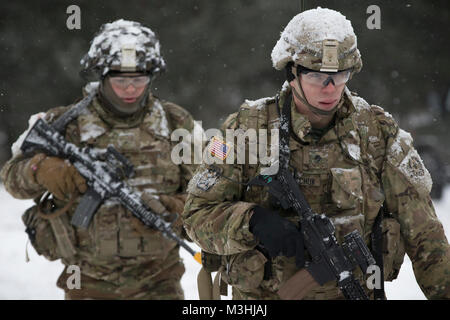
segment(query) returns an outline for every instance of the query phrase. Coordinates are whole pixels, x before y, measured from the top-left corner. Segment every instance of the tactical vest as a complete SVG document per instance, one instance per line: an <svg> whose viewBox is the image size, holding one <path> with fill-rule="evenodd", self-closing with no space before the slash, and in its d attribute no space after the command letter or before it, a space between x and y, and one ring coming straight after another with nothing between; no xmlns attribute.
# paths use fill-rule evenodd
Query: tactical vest
<svg viewBox="0 0 450 320"><path fill-rule="evenodd" d="M69 224L79 199L63 214L53 219L46 219L35 206L25 212L23 219L29 231L30 237L37 252L52 260L61 258L65 264L72 264L81 259L93 265L117 262L118 258L135 258L129 260L131 264L141 261L164 260L175 246L175 242L164 237L161 232L148 228L115 200L106 200L98 209L87 230L75 228ZM150 110L136 127L122 124L111 126L104 122L91 106L74 121L67 126L66 139L83 147L87 146L103 151L110 143L134 165L135 176L126 181L132 186L140 193L143 201L159 194L175 194L180 187L181 174L179 166L174 164L171 159L172 144L170 140L170 134L173 129L168 115L169 111L156 99ZM40 205L42 210L51 213L67 204L55 198ZM89 275L89 267L83 267L83 273Z"/></svg>
<svg viewBox="0 0 450 320"><path fill-rule="evenodd" d="M377 127L377 122L369 104L362 99L352 94L346 89L346 97L348 103L344 106L347 114L336 120L336 126L322 137L327 142L306 143L293 134L290 140L290 165L294 170L294 175L311 207L316 213L327 215L335 225L337 238L340 243L345 235L357 229L370 246L373 226L384 200L380 179L381 167L384 156L384 142L368 134L382 129ZM240 290L251 291L253 285L261 285L269 290L285 279L266 279L267 271L260 268L267 260L255 250L232 256L221 256L221 273L224 281ZM236 117L237 127L244 130L252 128L257 129L279 129L280 119L280 112L275 98L267 98L244 104ZM383 220L384 252L384 280L393 280L397 276L404 257L404 245L400 235L400 225L396 220L387 216ZM267 191L258 186L253 186L245 191L243 201L254 203L279 211L280 215L298 224L298 217L275 207ZM286 272L286 257L277 257L272 260L271 273L275 277ZM247 182L260 173L260 166L245 164L243 176L248 178ZM246 279L244 288L240 276L251 274L253 279ZM364 275L356 274L361 280Z"/></svg>

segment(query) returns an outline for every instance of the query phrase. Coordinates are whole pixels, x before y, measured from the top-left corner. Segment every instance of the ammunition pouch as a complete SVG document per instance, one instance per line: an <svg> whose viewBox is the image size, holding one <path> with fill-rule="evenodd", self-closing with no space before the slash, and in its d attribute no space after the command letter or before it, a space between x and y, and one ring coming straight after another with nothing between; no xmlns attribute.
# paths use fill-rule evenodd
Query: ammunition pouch
<svg viewBox="0 0 450 320"><path fill-rule="evenodd" d="M222 256L206 252L202 250L201 252L202 266L204 270L210 273L219 271L220 268L222 263Z"/></svg>
<svg viewBox="0 0 450 320"><path fill-rule="evenodd" d="M222 278L224 282L242 291L248 291L257 288L263 281L266 273L265 267L268 260L259 250L249 250L241 253L225 257L227 261L225 270L222 273Z"/></svg>
<svg viewBox="0 0 450 320"><path fill-rule="evenodd" d="M199 298L201 300L220 300L220 295L227 295L227 290L226 283L223 282L221 275L221 265L222 257L219 255L209 253L202 250L201 254L202 262L202 267L197 276L197 283ZM211 272L217 272L213 282Z"/></svg>
<svg viewBox="0 0 450 320"><path fill-rule="evenodd" d="M76 250L74 246L75 242L75 233L70 224L69 218L67 214L62 214L66 212L71 205L57 211L52 199L49 199L47 195L39 199L34 199L37 204L26 210L22 217L22 221L24 222L29 239L33 247L39 255L42 255L46 258L51 261L63 258L69 259L76 254Z"/></svg>
<svg viewBox="0 0 450 320"><path fill-rule="evenodd" d="M227 296L227 284L243 291L247 291L258 287L264 279L267 273L267 260L263 253L258 250L251 250L242 253L226 256L217 255L202 251L202 268L198 276L198 282L199 296L201 300L210 299L219 300L221 295ZM211 276L211 272L217 272L213 283Z"/></svg>

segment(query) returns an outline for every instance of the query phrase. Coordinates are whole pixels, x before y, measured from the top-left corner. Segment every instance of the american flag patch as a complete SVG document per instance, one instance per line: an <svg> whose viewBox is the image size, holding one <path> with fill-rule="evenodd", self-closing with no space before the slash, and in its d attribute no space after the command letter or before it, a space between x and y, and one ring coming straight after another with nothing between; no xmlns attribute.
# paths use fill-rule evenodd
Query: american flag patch
<svg viewBox="0 0 450 320"><path fill-rule="evenodd" d="M214 136L211 141L209 145L209 151L211 155L212 156L218 158L222 160L226 159L230 151L230 146L221 139Z"/></svg>

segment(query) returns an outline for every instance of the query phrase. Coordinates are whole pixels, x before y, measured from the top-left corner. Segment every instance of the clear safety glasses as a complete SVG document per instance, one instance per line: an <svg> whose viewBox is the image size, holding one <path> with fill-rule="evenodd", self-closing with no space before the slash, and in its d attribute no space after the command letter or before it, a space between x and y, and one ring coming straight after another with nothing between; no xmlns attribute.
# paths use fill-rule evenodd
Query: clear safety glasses
<svg viewBox="0 0 450 320"><path fill-rule="evenodd" d="M311 70L301 70L300 74L302 79L307 83L316 86L326 87L330 82L335 86L340 86L338 85L345 84L349 80L350 76L350 70L346 70L334 73L310 71Z"/></svg>
<svg viewBox="0 0 450 320"><path fill-rule="evenodd" d="M150 77L148 76L136 76L132 77L128 76L129 77L122 76L124 77L118 76L111 76L109 79L111 84L118 87L122 89L124 89L128 88L128 86L132 85L135 89L140 89L146 86L150 81Z"/></svg>

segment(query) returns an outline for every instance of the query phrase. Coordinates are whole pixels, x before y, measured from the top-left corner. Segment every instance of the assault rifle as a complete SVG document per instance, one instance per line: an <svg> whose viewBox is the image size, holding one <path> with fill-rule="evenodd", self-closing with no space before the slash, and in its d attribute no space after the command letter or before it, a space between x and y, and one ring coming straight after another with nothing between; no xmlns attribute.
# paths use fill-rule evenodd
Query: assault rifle
<svg viewBox="0 0 450 320"><path fill-rule="evenodd" d="M80 228L87 228L93 215L104 200L110 198L115 198L147 226L159 230L165 236L175 241L192 255L201 264L200 253L197 253L175 234L171 227L171 224L155 213L144 203L140 197L123 179L133 176L133 168L131 163L110 144L105 153L88 147L81 148L71 143L67 142L57 129L40 118L30 130L21 146L23 154L33 154L37 152L42 152L49 155L69 160L78 171L87 181L88 189L82 198L73 216L71 223Z"/></svg>
<svg viewBox="0 0 450 320"><path fill-rule="evenodd" d="M278 293L282 299L301 299L311 290L335 279L346 299L357 300L368 300L368 296L352 272L358 265L365 274L369 266L375 264L375 260L358 231L355 230L345 236L342 245L337 242L334 225L328 217L314 213L305 198L291 172L287 169L281 169L277 176L260 175L249 183L253 185L268 186L270 194L278 200L282 208L294 210L300 216L300 228L303 236L306 249L312 259L306 263L305 268L299 271L281 287Z"/></svg>

